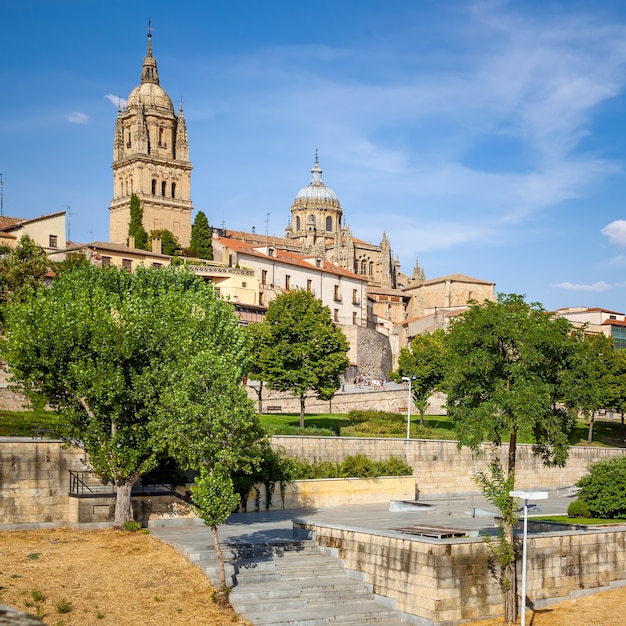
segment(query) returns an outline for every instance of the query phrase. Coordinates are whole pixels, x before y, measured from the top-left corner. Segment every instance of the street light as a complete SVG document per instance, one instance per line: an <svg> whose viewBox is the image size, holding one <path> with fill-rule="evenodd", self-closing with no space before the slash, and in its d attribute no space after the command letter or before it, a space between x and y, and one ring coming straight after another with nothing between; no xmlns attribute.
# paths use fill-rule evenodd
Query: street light
<svg viewBox="0 0 626 626"><path fill-rule="evenodd" d="M521 612L521 626L525 626L526 592L526 572L527 550L527 527L528 505L528 500L548 499L548 492L542 491L534 491L514 490L509 492L509 496L516 498L520 498L524 500L524 517L523 540L523 553L522 576L522 586L521 597L522 601Z"/></svg>
<svg viewBox="0 0 626 626"><path fill-rule="evenodd" d="M403 382L408 382L408 393L407 416L407 434L406 438L410 440L410 432L411 410L412 399L411 388L411 384L412 378L410 377L403 376L402 379Z"/></svg>

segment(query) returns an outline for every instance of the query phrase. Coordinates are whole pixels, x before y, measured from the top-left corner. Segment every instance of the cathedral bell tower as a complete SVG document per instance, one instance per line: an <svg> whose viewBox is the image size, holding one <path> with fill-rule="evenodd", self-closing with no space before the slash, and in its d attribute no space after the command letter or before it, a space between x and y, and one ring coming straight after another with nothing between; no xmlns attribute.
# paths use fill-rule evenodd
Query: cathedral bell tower
<svg viewBox="0 0 626 626"><path fill-rule="evenodd" d="M119 108L115 130L113 163L114 197L110 204L110 242L126 244L130 217L130 199L133 192L137 195L143 209L143 226L147 232L166 229L172 232L184 248L190 245L192 204L190 194L190 182L192 166L189 160L189 146L182 105L177 116L168 94L160 87L156 60L152 54L151 34L149 31L147 54L143 63L140 85L131 92L124 109Z"/></svg>

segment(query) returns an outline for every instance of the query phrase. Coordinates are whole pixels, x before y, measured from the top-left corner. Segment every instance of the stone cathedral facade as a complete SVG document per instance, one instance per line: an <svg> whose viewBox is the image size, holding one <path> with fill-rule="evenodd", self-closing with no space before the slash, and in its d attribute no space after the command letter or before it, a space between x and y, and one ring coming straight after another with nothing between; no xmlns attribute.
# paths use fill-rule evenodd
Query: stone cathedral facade
<svg viewBox="0 0 626 626"><path fill-rule="evenodd" d="M182 246L187 247L190 243L192 206L190 185L192 165L189 159L189 146L182 105L177 116L170 98L160 85L156 60L153 56L151 34L148 34L148 51L143 63L140 84L130 93L125 108L119 109L115 129L113 159L114 195L109 207L110 213L110 242L123 244L127 241L130 216L130 200L133 193L137 195L143 209L143 224L146 231L167 229L175 235Z"/></svg>
<svg viewBox="0 0 626 626"><path fill-rule="evenodd" d="M371 244L355 237L344 219L341 205L335 192L324 184L322 177L322 171L316 154L310 184L299 191L291 207L291 217L285 235L290 247L308 256L317 256L342 268L367 278L369 286L387 289L399 289L424 280L424 273L417 262L411 277L401 273L399 258L393 256L390 242L384 231L379 245Z"/></svg>

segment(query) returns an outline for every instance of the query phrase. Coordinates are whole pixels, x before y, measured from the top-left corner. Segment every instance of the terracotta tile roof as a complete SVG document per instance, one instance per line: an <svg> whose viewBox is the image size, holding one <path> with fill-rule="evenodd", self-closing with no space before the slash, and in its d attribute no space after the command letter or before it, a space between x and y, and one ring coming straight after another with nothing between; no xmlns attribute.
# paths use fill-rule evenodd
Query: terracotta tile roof
<svg viewBox="0 0 626 626"><path fill-rule="evenodd" d="M316 259L316 257L310 256L305 256L285 250L275 248L274 256L270 256L261 251L256 249L264 244L252 243L228 237L218 237L217 239L220 244L229 249L236 252L249 255L260 259L277 261L309 270L317 270L336 275L359 280L363 282L367 282L367 278L355 274L326 261L322 260L320 268L305 259ZM272 246L271 242L265 245ZM269 241L273 238L267 238Z"/></svg>
<svg viewBox="0 0 626 626"><path fill-rule="evenodd" d="M406 325L413 322L425 319L436 316L434 313L422 316L417 316L412 318L408 318L400 322L394 323L394 326L401 326ZM444 317L454 317L467 311L467 307L465 308L460 308L452 310L448 310L443 312Z"/></svg>
<svg viewBox="0 0 626 626"><path fill-rule="evenodd" d="M43 215L33 218L20 218L8 217L4 216L0 217L0 230L10 230L25 224L31 223L65 214L65 211L60 211L50 214Z"/></svg>
<svg viewBox="0 0 626 626"><path fill-rule="evenodd" d="M447 281L448 280L455 282L462 282L489 285L495 285L495 282L470 277L466 275L456 273L418 282L417 284L407 287L403 290L408 291L418 288L424 285L429 285Z"/></svg>
<svg viewBox="0 0 626 626"><path fill-rule="evenodd" d="M617 320L610 319L603 321L601 325L621 326L626 327L626 321L622 320Z"/></svg>

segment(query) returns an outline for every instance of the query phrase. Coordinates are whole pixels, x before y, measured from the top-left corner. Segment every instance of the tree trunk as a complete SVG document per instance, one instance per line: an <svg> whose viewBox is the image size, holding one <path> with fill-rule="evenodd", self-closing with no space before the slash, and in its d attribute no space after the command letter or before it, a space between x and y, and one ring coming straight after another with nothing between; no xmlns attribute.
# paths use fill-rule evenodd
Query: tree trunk
<svg viewBox="0 0 626 626"><path fill-rule="evenodd" d="M510 626L517 622L517 595L516 572L516 562L514 561L506 567L503 572L505 579L511 583L511 589L505 589L504 596L504 618L506 626ZM520 600L524 602L525 598Z"/></svg>
<svg viewBox="0 0 626 626"><path fill-rule="evenodd" d="M123 529L126 523L133 520L133 513L131 499L131 494L132 488L138 479L140 475L135 475L128 478L119 479L115 481L116 489L116 498L115 511L114 528Z"/></svg>
<svg viewBox="0 0 626 626"><path fill-rule="evenodd" d="M504 617L506 625L511 625L517 620L517 593L516 560L514 555L511 563L505 567L503 572L504 582ZM516 433L513 429L510 436L509 448L507 478L514 477L516 469ZM512 519L503 519L504 532L505 538L509 545L514 546L514 540L513 523ZM514 488L514 478L511 484ZM525 597L520 600L525 603Z"/></svg>
<svg viewBox="0 0 626 626"><path fill-rule="evenodd" d="M304 394L301 394L300 399L300 427L304 429L305 408L305 401L306 399Z"/></svg>
<svg viewBox="0 0 626 626"><path fill-rule="evenodd" d="M622 411L621 416L621 435L623 439L626 437L625 432L625 415Z"/></svg>
<svg viewBox="0 0 626 626"><path fill-rule="evenodd" d="M593 432L595 416L595 413L592 413L590 419L588 433L587 442L590 446L591 445L593 441Z"/></svg>
<svg viewBox="0 0 626 626"><path fill-rule="evenodd" d="M255 388L258 398L258 413L261 414L263 413L263 403L262 399L263 381L259 381L259 386Z"/></svg>
<svg viewBox="0 0 626 626"><path fill-rule="evenodd" d="M425 428L424 415L424 410L420 409L419 408L420 422L420 426L423 428Z"/></svg>
<svg viewBox="0 0 626 626"><path fill-rule="evenodd" d="M210 526L214 540L214 544L218 566L220 581L218 591L218 603L223 606L228 603L228 589L227 591L224 561L218 534L218 529L217 525L212 525Z"/></svg>

